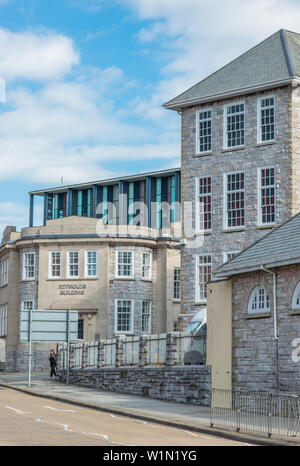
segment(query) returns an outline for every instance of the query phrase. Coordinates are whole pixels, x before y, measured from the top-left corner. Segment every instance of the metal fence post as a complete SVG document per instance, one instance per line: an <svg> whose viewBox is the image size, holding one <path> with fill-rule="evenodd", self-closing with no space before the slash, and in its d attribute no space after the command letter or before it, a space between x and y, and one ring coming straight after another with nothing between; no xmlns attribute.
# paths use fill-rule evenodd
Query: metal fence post
<svg viewBox="0 0 300 466"><path fill-rule="evenodd" d="M268 401L268 437L270 438L272 434L272 395L270 395Z"/></svg>
<svg viewBox="0 0 300 466"><path fill-rule="evenodd" d="M238 433L240 430L240 407L241 409L240 402L240 392L237 392L236 395L233 391L232 393L233 397L233 401L234 405L236 408L237 415L236 420L237 424L236 429Z"/></svg>

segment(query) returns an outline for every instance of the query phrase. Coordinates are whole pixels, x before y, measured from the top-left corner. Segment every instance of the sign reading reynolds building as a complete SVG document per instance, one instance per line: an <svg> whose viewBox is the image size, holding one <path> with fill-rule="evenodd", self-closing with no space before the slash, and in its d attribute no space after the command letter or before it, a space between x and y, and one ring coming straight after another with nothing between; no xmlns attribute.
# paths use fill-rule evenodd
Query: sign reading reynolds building
<svg viewBox="0 0 300 466"><path fill-rule="evenodd" d="M57 286L60 291L60 295L84 295L85 293L86 288L86 284L62 284Z"/></svg>

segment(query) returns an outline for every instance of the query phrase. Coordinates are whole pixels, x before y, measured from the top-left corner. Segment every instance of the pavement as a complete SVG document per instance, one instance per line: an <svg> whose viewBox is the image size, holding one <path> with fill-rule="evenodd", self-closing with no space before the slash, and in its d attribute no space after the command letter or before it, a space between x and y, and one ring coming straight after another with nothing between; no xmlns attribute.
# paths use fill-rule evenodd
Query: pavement
<svg viewBox="0 0 300 466"><path fill-rule="evenodd" d="M0 372L0 386L20 391L32 395L69 403L90 408L109 413L133 418L155 423L208 434L239 441L251 443L257 445L277 445L300 446L300 438L273 437L269 439L262 435L222 428L210 427L210 408L202 406L185 404L159 400L128 394L107 391L79 386L63 384L58 380L50 380L48 371L44 372L32 373L30 388L28 384L28 373L18 373Z"/></svg>

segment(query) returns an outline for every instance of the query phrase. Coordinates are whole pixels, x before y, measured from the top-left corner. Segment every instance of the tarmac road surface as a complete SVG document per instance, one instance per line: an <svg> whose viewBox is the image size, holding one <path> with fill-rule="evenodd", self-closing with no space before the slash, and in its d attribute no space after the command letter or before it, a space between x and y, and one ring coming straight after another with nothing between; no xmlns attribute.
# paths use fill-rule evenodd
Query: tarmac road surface
<svg viewBox="0 0 300 466"><path fill-rule="evenodd" d="M0 446L147 446L242 446L248 444L205 434L196 433L143 421L110 414L87 408L34 396L6 388L0 388Z"/></svg>

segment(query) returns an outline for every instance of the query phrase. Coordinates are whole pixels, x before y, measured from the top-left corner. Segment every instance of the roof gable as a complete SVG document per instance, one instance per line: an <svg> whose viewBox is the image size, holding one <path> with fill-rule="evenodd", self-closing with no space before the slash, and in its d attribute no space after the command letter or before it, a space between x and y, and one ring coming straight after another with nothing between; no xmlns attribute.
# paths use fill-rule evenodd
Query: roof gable
<svg viewBox="0 0 300 466"><path fill-rule="evenodd" d="M300 76L300 35L292 32L281 29L266 39L214 73L209 76L178 96L166 103L163 107L176 109L189 104L191 105L197 102L205 99L210 100L215 96L250 88L283 81L291 79L294 76Z"/></svg>

